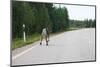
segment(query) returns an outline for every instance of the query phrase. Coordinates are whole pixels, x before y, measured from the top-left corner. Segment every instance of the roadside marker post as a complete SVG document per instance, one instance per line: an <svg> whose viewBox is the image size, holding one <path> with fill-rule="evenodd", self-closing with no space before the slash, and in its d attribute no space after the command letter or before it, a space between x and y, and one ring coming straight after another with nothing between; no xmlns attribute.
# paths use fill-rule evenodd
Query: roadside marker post
<svg viewBox="0 0 100 67"><path fill-rule="evenodd" d="M26 41L26 37L25 28L25 24L23 24L23 39L25 43Z"/></svg>

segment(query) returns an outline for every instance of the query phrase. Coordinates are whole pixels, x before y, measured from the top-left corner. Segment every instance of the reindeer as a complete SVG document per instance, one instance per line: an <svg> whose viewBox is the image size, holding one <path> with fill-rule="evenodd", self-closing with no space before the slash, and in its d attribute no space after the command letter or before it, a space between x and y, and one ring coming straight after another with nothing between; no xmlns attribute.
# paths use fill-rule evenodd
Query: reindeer
<svg viewBox="0 0 100 67"><path fill-rule="evenodd" d="M42 43L43 37L45 39L47 47L48 45L49 37L49 33L48 28L43 28L42 31L40 39L40 45L42 45Z"/></svg>

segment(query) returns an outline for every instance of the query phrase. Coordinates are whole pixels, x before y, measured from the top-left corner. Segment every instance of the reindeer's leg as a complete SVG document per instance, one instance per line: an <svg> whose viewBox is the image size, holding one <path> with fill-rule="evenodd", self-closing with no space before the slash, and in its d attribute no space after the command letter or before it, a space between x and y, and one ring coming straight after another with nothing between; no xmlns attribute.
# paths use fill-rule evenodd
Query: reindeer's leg
<svg viewBox="0 0 100 67"><path fill-rule="evenodd" d="M47 47L48 45L48 41L47 37L49 36L45 36L46 42Z"/></svg>
<svg viewBox="0 0 100 67"><path fill-rule="evenodd" d="M49 42L49 33L47 37L48 39Z"/></svg>
<svg viewBox="0 0 100 67"><path fill-rule="evenodd" d="M40 41L41 39L40 45L42 45L42 41L43 37L41 34Z"/></svg>

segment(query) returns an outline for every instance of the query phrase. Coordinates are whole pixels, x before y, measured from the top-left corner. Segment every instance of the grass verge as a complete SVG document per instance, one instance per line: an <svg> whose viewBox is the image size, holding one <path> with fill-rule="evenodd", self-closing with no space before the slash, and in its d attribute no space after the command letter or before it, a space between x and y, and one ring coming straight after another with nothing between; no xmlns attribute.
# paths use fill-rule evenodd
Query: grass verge
<svg viewBox="0 0 100 67"><path fill-rule="evenodd" d="M35 42L39 40L40 39L40 35L38 34L34 34L30 36L27 36L26 38L26 42L23 41L23 38L14 38L12 42L12 50L17 49L15 48L20 48L21 47Z"/></svg>

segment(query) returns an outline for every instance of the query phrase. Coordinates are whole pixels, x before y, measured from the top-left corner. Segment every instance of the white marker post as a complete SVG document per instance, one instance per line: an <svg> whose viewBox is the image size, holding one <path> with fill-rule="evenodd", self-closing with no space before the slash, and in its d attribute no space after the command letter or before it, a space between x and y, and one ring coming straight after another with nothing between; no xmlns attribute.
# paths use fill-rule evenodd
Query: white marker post
<svg viewBox="0 0 100 67"><path fill-rule="evenodd" d="M24 42L26 42L26 38L25 29L25 24L23 24L23 36Z"/></svg>

